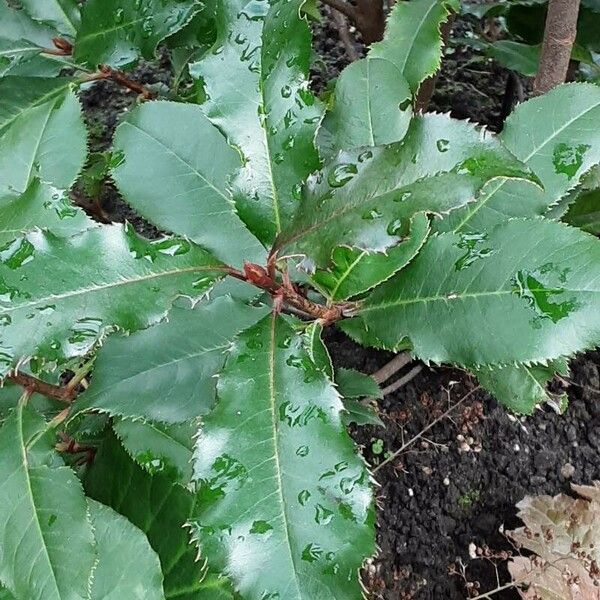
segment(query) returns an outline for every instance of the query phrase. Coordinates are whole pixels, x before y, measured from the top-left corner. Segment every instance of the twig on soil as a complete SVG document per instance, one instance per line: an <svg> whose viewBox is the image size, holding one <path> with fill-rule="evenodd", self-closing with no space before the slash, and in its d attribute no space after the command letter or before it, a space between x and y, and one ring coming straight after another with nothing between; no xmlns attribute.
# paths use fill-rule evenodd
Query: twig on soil
<svg viewBox="0 0 600 600"><path fill-rule="evenodd" d="M395 391L396 391L408 383L418 375L423 369L423 365L417 365L410 370L407 374L400 378L396 381L383 389L382 392L383 396L390 394Z"/></svg>
<svg viewBox="0 0 600 600"><path fill-rule="evenodd" d="M401 353L396 356L389 362L370 376L379 384L382 384L407 365L412 361L412 357L407 353Z"/></svg>
<svg viewBox="0 0 600 600"><path fill-rule="evenodd" d="M400 448L389 456L372 471L374 475L385 466L393 461L412 444L420 439L423 435L437 424L448 416L457 408L462 404L470 397L480 389L479 385L466 394L446 411L408 441L402 444Z"/></svg>
<svg viewBox="0 0 600 600"><path fill-rule="evenodd" d="M111 80L124 87L141 95L144 99L149 100L156 98L156 94L147 89L145 86L128 78L123 71L114 69L107 65L99 65L97 72L90 75L83 80L86 81Z"/></svg>
<svg viewBox="0 0 600 600"><path fill-rule="evenodd" d="M342 14L336 10L333 10L333 17L338 29L339 36L345 48L346 53L350 61L353 62L359 59L359 55L355 47L354 42L348 28L346 20Z"/></svg>
<svg viewBox="0 0 600 600"><path fill-rule="evenodd" d="M561 376L557 376L557 379L568 386L572 385L581 389L589 391L596 394L600 394L600 389L587 385L580 384L574 381L570 378Z"/></svg>

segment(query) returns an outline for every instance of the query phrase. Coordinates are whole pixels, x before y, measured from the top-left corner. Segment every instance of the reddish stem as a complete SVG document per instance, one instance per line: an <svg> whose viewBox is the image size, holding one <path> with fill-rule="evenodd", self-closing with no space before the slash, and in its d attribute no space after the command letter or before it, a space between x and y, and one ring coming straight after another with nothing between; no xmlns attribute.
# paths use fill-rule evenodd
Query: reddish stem
<svg viewBox="0 0 600 600"><path fill-rule="evenodd" d="M21 386L30 393L37 393L70 404L74 399L76 392L65 387L58 386L48 383L33 376L23 373L16 372L7 378L14 383Z"/></svg>
<svg viewBox="0 0 600 600"><path fill-rule="evenodd" d="M249 283L268 292L274 299L278 307L284 303L303 314L321 321L325 326L343 318L344 305L325 306L314 302L303 296L287 277L282 284L275 280L266 268L256 264L245 262L243 272L231 267L226 267L226 272L231 276Z"/></svg>
<svg viewBox="0 0 600 600"><path fill-rule="evenodd" d="M107 65L99 65L97 72L87 77L84 81L111 80L122 86L127 88L141 95L144 99L149 100L154 99L156 95L141 84L130 79L121 70L114 69Z"/></svg>

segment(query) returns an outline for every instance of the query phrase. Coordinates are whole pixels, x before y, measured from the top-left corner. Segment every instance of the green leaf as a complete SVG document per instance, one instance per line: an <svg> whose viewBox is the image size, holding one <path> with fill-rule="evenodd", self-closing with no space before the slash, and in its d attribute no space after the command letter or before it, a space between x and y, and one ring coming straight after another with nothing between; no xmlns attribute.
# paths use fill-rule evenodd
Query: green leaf
<svg viewBox="0 0 600 600"><path fill-rule="evenodd" d="M290 221L297 208L298 184L320 165L313 140L323 110L309 89L307 76L311 57L311 40L309 28L299 12L304 0L275 1L222 0L217 7L217 41L211 53L190 68L192 76L204 82L208 100L203 106L208 117L226 136L229 142L240 151L244 164L233 184L234 199L240 215L251 231L266 245L272 243L275 237Z"/></svg>
<svg viewBox="0 0 600 600"><path fill-rule="evenodd" d="M13 384L9 381L4 381L0 389L0 423L4 421L11 413L18 403L23 394L23 389L20 385ZM28 402L28 406L33 408L39 413L44 414L48 419L48 416L54 417L63 408L54 401L44 396L34 393Z"/></svg>
<svg viewBox="0 0 600 600"><path fill-rule="evenodd" d="M38 177L45 182L59 188L66 189L70 188L85 163L87 152L87 135L80 104L74 92L68 92L39 105L22 110L0 139L0 193L25 192L34 178ZM40 78L33 78L34 83ZM21 80L20 85L27 84Z"/></svg>
<svg viewBox="0 0 600 600"><path fill-rule="evenodd" d="M370 253L365 250L359 250L343 246L335 248L332 254L332 266L328 271L320 270L316 272L312 279L315 284L330 301L344 300L362 293L383 282L407 265L418 253L428 237L430 229L429 219L425 213L419 213L410 219L410 228L400 244L391 248L385 253Z"/></svg>
<svg viewBox="0 0 600 600"><path fill-rule="evenodd" d="M347 150L362 146L378 146L401 140L407 132L412 115L412 93L400 69L392 62L384 58L373 58L369 56L348 65L341 74L336 83L333 108L328 113L319 132L319 145L322 153L329 157L337 150L343 149Z"/></svg>
<svg viewBox="0 0 600 600"><path fill-rule="evenodd" d="M317 266L328 268L334 248L345 245L363 250L381 252L398 244L405 229L401 220L409 219L419 212L428 212L443 215L472 201L486 182L507 177L530 177L522 164L503 148L493 136L485 134L467 122L455 121L444 115L432 114L414 119L403 142L383 147L342 152L322 171L312 177L294 221L278 240L276 246L281 254L304 255Z"/></svg>
<svg viewBox="0 0 600 600"><path fill-rule="evenodd" d="M581 194L570 208L564 219L568 223L596 235L600 235L600 189L595 189Z"/></svg>
<svg viewBox="0 0 600 600"><path fill-rule="evenodd" d="M198 439L194 457L194 475L198 482L199 513L191 522L202 553L210 567L231 577L238 592L248 600L282 597L290 600L320 598L362 598L357 572L363 560L374 551L372 501L368 474L362 460L357 456L341 421L342 403L329 379L314 364L291 326L281 317L269 316L240 336L219 380L217 407L206 418Z"/></svg>
<svg viewBox="0 0 600 600"><path fill-rule="evenodd" d="M376 381L370 376L352 369L341 368L336 370L335 379L339 393L345 398L352 398L369 397L382 398L382 392Z"/></svg>
<svg viewBox="0 0 600 600"><path fill-rule="evenodd" d="M383 58L393 63L403 74L413 92L417 91L421 82L436 72L440 67L443 47L440 32L440 26L447 21L452 9L457 9L456 2L440 0L412 0L411 2L401 1L397 2L392 11L388 20L384 40L373 45L369 55L372 58Z"/></svg>
<svg viewBox="0 0 600 600"><path fill-rule="evenodd" d="M49 102L65 96L68 92L73 80L68 78L30 78L9 76L0 79L0 137L16 121L27 121L31 111Z"/></svg>
<svg viewBox="0 0 600 600"><path fill-rule="evenodd" d="M592 84L579 83L560 86L548 93L519 105L508 119L500 138L507 148L539 177L544 189L537 189L526 182L500 181L489 184L478 201L452 215L439 225L439 229L466 232L480 232L513 217L525 217L542 215L570 190L575 187L583 175L594 165L600 162L600 138L597 131L597 123L600 118L600 87Z"/></svg>
<svg viewBox="0 0 600 600"><path fill-rule="evenodd" d="M261 263L265 261L265 250L237 216L228 188L228 182L232 173L241 167L240 155L228 145L224 137L206 118L198 106L171 102L152 102L139 107L119 126L115 135L114 150L119 159L117 167L113 169L113 177L128 203L140 214L158 226L188 237L212 252L217 257L230 264L241 266L244 260Z"/></svg>
<svg viewBox="0 0 600 600"><path fill-rule="evenodd" d="M176 482L184 486L190 484L192 473L192 467L191 463L193 447L193 439L200 425L199 420L190 419L186 422L177 424L166 424L148 421L134 421L121 419L116 422L113 428L127 452L131 455L136 462L151 474L161 473Z"/></svg>
<svg viewBox="0 0 600 600"><path fill-rule="evenodd" d="M530 45L509 40L501 40L487 45L487 55L494 59L503 66L507 68L518 72L527 77L534 77L537 73L541 49L541 45Z"/></svg>
<svg viewBox="0 0 600 600"><path fill-rule="evenodd" d="M44 362L63 362L66 358L84 355L107 332L116 327L129 331L146 328L163 318L175 297L182 295L201 297L215 280L220 264L204 251L186 240L173 238L151 242L137 236L129 226L115 225L95 228L67 239L59 238L48 232L37 231L17 239L1 251L0 258L0 321L3 326L0 332L0 369L2 373L30 357L38 358L37 365Z"/></svg>
<svg viewBox="0 0 600 600"><path fill-rule="evenodd" d="M140 56L151 59L157 46L163 39L181 29L204 6L197 0L144 0L123 2L122 0L87 0L82 7L81 24L75 42L74 58L93 68L100 63L108 64L115 67L125 67L135 63Z"/></svg>
<svg viewBox="0 0 600 600"><path fill-rule="evenodd" d="M43 183L35 178L23 194L10 194L0 198L0 246L6 245L20 235L37 227L44 228L61 237L67 237L97 225L82 210L71 203L68 192Z"/></svg>
<svg viewBox="0 0 600 600"><path fill-rule="evenodd" d="M385 425L372 407L368 406L353 398L344 398L343 401L345 411L342 416L343 421L346 426L348 426L353 423L359 426L370 425L381 427L385 427Z"/></svg>
<svg viewBox="0 0 600 600"><path fill-rule="evenodd" d="M486 389L502 404L515 413L531 415L537 407L543 404L549 404L562 413L568 401L567 394L553 394L546 388L549 381L558 373L567 375L569 370L566 360L557 360L551 362L548 366L540 365L508 365L502 368L494 367L490 368L484 367L474 371L482 387Z"/></svg>
<svg viewBox="0 0 600 600"><path fill-rule="evenodd" d="M109 435L102 444L91 467L86 474L84 482L86 493L93 498L113 508L146 534L150 544L159 557L164 575L164 590L166 600L229 600L234 597L225 594L226 580L221 580L222 594L214 577L207 577L206 586L202 580L206 572L204 561L197 561L197 549L190 544L189 533L184 527L187 521L195 515L197 510L197 499L192 493L160 474L152 476L145 471L130 458L114 435Z"/></svg>
<svg viewBox="0 0 600 600"><path fill-rule="evenodd" d="M42 47L53 48L52 38L56 36L56 31L49 27L33 20L26 12L9 6L6 0L0 0L0 38L11 41L26 40ZM2 99L2 94L0 94L0 99Z"/></svg>
<svg viewBox="0 0 600 600"><path fill-rule="evenodd" d="M74 37L79 26L80 22L79 6L76 0L18 0L22 10L34 20L50 26L58 32L66 35L70 37Z"/></svg>
<svg viewBox="0 0 600 600"><path fill-rule="evenodd" d="M90 600L165 600L162 585L163 578L158 557L149 544L143 532L133 525L125 518L110 508L88 498L89 511L93 527L98 555L98 563L94 571Z"/></svg>
<svg viewBox="0 0 600 600"><path fill-rule="evenodd" d="M195 309L175 307L170 311L167 321L129 336L110 336L99 352L95 363L94 376L89 388L78 400L74 407L79 411L91 409L134 419L141 418L167 423L179 423L207 413L214 405L216 376L224 364L225 354L235 335L263 317L267 311L267 307L253 308L225 295L207 304L198 304Z"/></svg>
<svg viewBox="0 0 600 600"><path fill-rule="evenodd" d="M41 417L20 402L0 429L0 559L0 578L4 584L16 597L31 600L83 600L88 598L88 583L96 560L92 528L87 515L87 507L81 486L74 472L68 467L53 468L36 460L51 450L51 443L44 442L44 453L29 454L39 437L45 441L44 434L48 427Z"/></svg>
<svg viewBox="0 0 600 600"><path fill-rule="evenodd" d="M491 364L541 363L593 347L600 342L600 241L575 229L552 221L517 219L500 225L484 234L443 234L430 238L419 255L404 271L375 290L359 309L360 319L341 324L342 328L359 340L395 350L409 338L416 355L425 361L452 362L467 366Z"/></svg>
<svg viewBox="0 0 600 600"><path fill-rule="evenodd" d="M600 163L592 168L582 176L577 186L555 203L545 215L545 218L556 220L562 220L565 216L573 204L577 202L580 197L584 196L600 187Z"/></svg>
<svg viewBox="0 0 600 600"><path fill-rule="evenodd" d="M0 600L16 600L13 594L10 593L6 588L2 587L0 587Z"/></svg>
<svg viewBox="0 0 600 600"><path fill-rule="evenodd" d="M600 0L582 0L581 2L582 6L586 6L585 7L590 9L595 12L600 12Z"/></svg>
<svg viewBox="0 0 600 600"><path fill-rule="evenodd" d="M65 62L64 57L45 55L40 54L41 48L35 44L26 40L13 41L4 39L0 36L0 76L4 77L8 75L15 76L52 77L56 77L65 66Z"/></svg>
<svg viewBox="0 0 600 600"><path fill-rule="evenodd" d="M307 326L302 337L304 347L313 363L333 382L334 377L334 370L330 355L328 350L322 339L323 327L318 321L314 321Z"/></svg>

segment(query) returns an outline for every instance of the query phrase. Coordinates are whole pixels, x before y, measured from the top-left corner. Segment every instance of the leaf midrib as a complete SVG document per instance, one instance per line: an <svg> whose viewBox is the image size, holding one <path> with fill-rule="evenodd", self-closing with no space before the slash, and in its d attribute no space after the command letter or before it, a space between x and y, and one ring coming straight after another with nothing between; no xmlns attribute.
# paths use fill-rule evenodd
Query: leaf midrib
<svg viewBox="0 0 600 600"><path fill-rule="evenodd" d="M133 285L140 282L175 275L194 272L213 271L217 274L220 270L218 266L194 266L181 269L176 269L165 271L122 281L114 282L104 285L80 289L81 290L72 290L67 293L51 295L26 304L22 304L12 307L4 308L0 310L0 314L5 314L11 312L36 306L43 303L46 303L51 300L57 301L68 299L90 293L94 293L101 291L126 285Z"/></svg>
<svg viewBox="0 0 600 600"><path fill-rule="evenodd" d="M169 367L175 364L183 361L192 360L209 353L227 349L229 345L229 342L209 348L203 348L199 351L181 356L166 362L154 365L150 368L139 371L127 377L119 379L111 385L103 387L96 391L90 386L90 393L85 395L91 400L106 393L107 391L120 386L124 383L135 379L141 376L145 376L149 373ZM123 417L128 417L123 413L114 413L110 411L113 414L119 414Z"/></svg>
<svg viewBox="0 0 600 600"><path fill-rule="evenodd" d="M388 308L398 306L405 306L415 304L442 301L449 303L461 300L483 297L504 296L516 296L513 290L505 289L507 290L500 290L463 294L458 294L448 299L448 295L453 295L453 291L443 296L432 296L419 298L401 299L376 305L364 306L360 308L359 314ZM561 293L585 293L600 294L600 289L566 289L561 289ZM538 292L543 293L548 291L547 288L536 288L532 287L527 289L533 293Z"/></svg>
<svg viewBox="0 0 600 600"><path fill-rule="evenodd" d="M528 161L566 129L578 120L584 117L590 112L600 107L600 100L594 105L575 117L567 121L540 145L533 150L521 160L528 166ZM452 230L454 233L458 232L483 208L508 181L503 181L490 193L484 198L473 205L473 210L467 213L464 219Z"/></svg>
<svg viewBox="0 0 600 600"><path fill-rule="evenodd" d="M314 232L316 230L333 220L346 215L359 209L364 210L366 204L377 201L380 198L389 194L395 193L405 188L418 184L423 181L429 179L434 179L440 176L446 175L452 171L440 171L430 175L424 175L412 181L399 185L367 198L361 197L355 202L348 202L342 205L339 209L335 210L327 217L321 217L318 221L307 226L288 238L282 239L280 243L275 245L278 248L283 248ZM508 176L498 175L484 182L484 184L497 179L506 179ZM459 208L466 206L466 203Z"/></svg>
<svg viewBox="0 0 600 600"><path fill-rule="evenodd" d="M426 12L423 15L418 25L415 29L415 33L410 40L410 44L408 46L408 51L406 52L401 66L398 64L402 73L404 74L404 70L408 61L409 56L412 55L413 49L414 51L415 41L420 33L424 22L429 16L433 9L439 6L437 0L433 0L435 1L430 2L430 5Z"/></svg>
<svg viewBox="0 0 600 600"><path fill-rule="evenodd" d="M131 25L135 25L145 20L145 17L140 17L140 18L118 24L116 26L101 30L84 35L77 39L77 43L81 45L83 40L88 41L91 39L102 36L106 36L108 34L130 26Z"/></svg>
<svg viewBox="0 0 600 600"><path fill-rule="evenodd" d="M233 206L225 193L208 180L206 176L199 171L181 155L176 152L159 139L132 122L126 121L122 126L129 126L135 129L156 143L168 153L177 159L189 169L191 173L195 175L203 181L221 197L226 201L228 209L229 207L233 213Z"/></svg>
<svg viewBox="0 0 600 600"><path fill-rule="evenodd" d="M9 118L2 122L0 122L0 137L14 122L17 119L28 111L41 105L68 89L72 82L69 80L64 86L58 87L37 98L25 106Z"/></svg>
<svg viewBox="0 0 600 600"><path fill-rule="evenodd" d="M333 289L329 295L332 301L339 300L336 295L343 283L349 276L351 273L362 260L368 254L366 250L363 250L361 254L350 264L346 270L338 279L336 285Z"/></svg>
<svg viewBox="0 0 600 600"><path fill-rule="evenodd" d="M269 409L271 414L273 435L273 455L276 472L277 484L277 491L284 523L285 543L288 553L298 598L302 597L301 589L297 573L295 561L290 539L289 522L285 500L283 496L283 490L282 471L280 462L278 442L278 421L276 411L275 376L275 366L276 328L278 316L274 311L271 318L269 356L268 354Z"/></svg>
<svg viewBox="0 0 600 600"><path fill-rule="evenodd" d="M23 407L20 401L17 410L17 424L19 440L19 449L22 459L22 465L24 470L27 489L27 498L29 501L34 522L42 543L41 545L46 558L49 570L52 574L52 579L57 599L61 596L55 572L48 551L34 500L33 491L31 485L25 441L23 435L23 428L22 417Z"/></svg>

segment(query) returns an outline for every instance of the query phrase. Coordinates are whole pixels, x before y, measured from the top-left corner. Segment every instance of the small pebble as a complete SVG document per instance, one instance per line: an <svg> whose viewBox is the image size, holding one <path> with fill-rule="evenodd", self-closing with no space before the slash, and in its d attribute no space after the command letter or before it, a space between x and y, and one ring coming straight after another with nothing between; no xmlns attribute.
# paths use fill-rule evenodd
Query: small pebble
<svg viewBox="0 0 600 600"><path fill-rule="evenodd" d="M562 476L566 479L568 479L572 478L575 472L575 468L571 463L567 463L562 466L561 471L560 471Z"/></svg>

